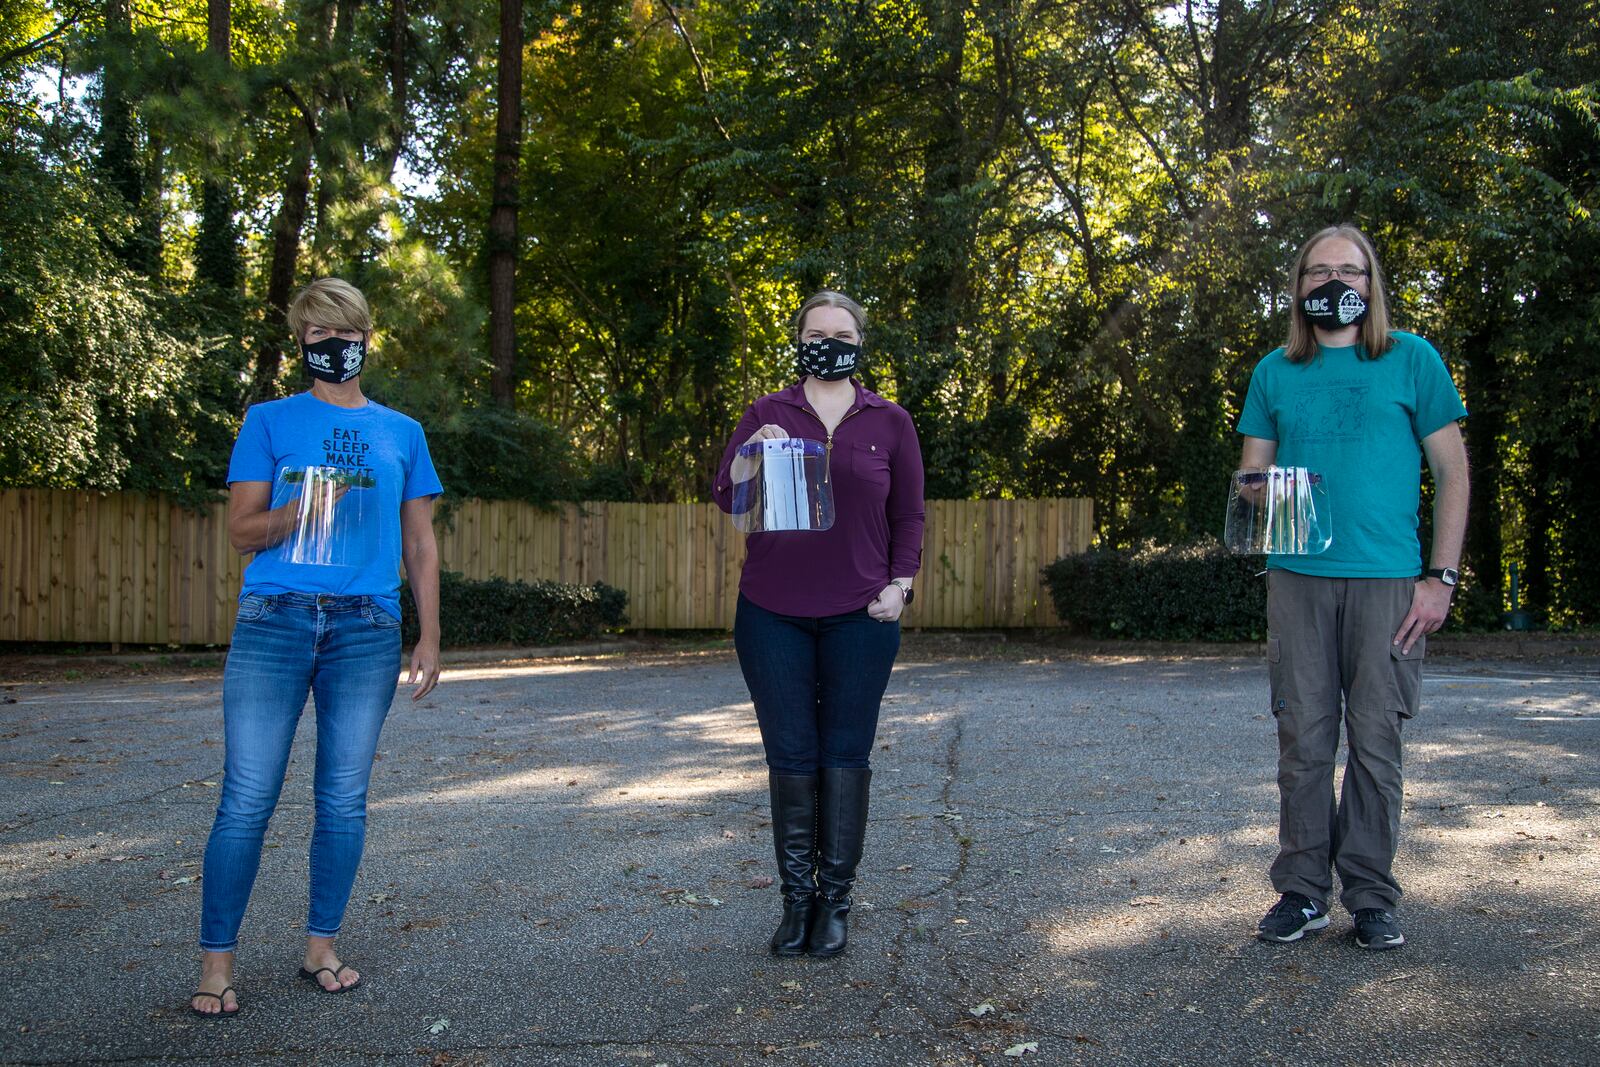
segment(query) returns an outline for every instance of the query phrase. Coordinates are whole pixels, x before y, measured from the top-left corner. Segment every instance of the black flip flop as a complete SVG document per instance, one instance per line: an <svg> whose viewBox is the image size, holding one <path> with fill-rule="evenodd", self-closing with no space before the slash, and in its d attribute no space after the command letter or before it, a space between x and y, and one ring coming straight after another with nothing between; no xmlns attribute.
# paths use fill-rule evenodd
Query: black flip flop
<svg viewBox="0 0 1600 1067"><path fill-rule="evenodd" d="M214 993L198 990L191 994L189 1008L192 1014L209 1019L230 1018L239 1014L241 1008L237 1007L232 1013L225 1009L225 998L227 994L234 991L232 985L226 987L221 993ZM208 1012L202 1011L195 1007L192 1002L195 997L210 997L216 999L219 1004L219 1012Z"/></svg>
<svg viewBox="0 0 1600 1067"><path fill-rule="evenodd" d="M318 976L322 973L329 973L334 977L335 981L339 982L339 972L345 969L354 969L345 964L341 964L337 969L324 967L312 971L302 967L299 972L298 978L314 983L321 992L332 995L347 993L360 987L362 979L358 979L353 985L330 989L321 983Z"/></svg>

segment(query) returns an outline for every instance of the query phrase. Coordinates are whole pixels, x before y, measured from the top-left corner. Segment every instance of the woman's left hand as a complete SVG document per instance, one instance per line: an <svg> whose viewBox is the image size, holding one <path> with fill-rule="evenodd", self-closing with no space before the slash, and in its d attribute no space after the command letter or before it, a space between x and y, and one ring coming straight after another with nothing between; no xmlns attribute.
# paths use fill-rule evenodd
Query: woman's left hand
<svg viewBox="0 0 1600 1067"><path fill-rule="evenodd" d="M413 651L407 683L417 685L411 700L419 701L435 688L439 679L441 668L439 648L437 640L431 641L419 640Z"/></svg>
<svg viewBox="0 0 1600 1067"><path fill-rule="evenodd" d="M899 618L904 608L904 593L898 585L891 583L882 590L876 599L867 606L868 615L881 622L894 622Z"/></svg>

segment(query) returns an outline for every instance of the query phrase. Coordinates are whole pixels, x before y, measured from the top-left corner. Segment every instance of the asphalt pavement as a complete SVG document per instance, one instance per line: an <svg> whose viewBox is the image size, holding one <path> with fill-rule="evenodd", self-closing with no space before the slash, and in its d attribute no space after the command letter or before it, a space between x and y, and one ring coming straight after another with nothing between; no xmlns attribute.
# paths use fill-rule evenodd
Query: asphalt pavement
<svg viewBox="0 0 1600 1067"><path fill-rule="evenodd" d="M1274 899L1266 874L1276 842L1275 743L1261 661L1248 656L1076 655L1045 647L909 639L893 677L875 750L872 813L849 953L831 961L771 959L764 948L778 913L761 746L733 654L717 647L461 665L421 705L397 696L373 778L366 857L338 947L366 978L361 989L335 998L295 980L306 899L315 710L308 706L242 935L236 981L243 1012L223 1022L191 1016L202 855L223 768L218 671L5 683L0 703L0 1063L477 1064L1552 1064L1600 1063L1600 660L1555 664L1441 659L1428 665L1422 713L1406 726L1407 801L1401 857L1403 950L1361 951L1337 905L1328 932L1290 947L1254 941L1254 924Z"/></svg>

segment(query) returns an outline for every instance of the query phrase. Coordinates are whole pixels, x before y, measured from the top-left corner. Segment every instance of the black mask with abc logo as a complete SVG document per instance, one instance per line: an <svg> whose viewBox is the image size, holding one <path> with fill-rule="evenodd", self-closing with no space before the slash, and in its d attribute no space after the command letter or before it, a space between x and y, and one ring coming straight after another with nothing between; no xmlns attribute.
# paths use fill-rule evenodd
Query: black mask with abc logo
<svg viewBox="0 0 1600 1067"><path fill-rule="evenodd" d="M809 375L824 381L834 381L848 377L858 369L861 347L834 337L800 343L797 352L797 373L802 377Z"/></svg>
<svg viewBox="0 0 1600 1067"><path fill-rule="evenodd" d="M1368 315L1368 303L1357 290L1337 278L1331 278L1326 282L1314 289L1302 299L1302 308L1312 325L1328 330L1335 330L1362 323Z"/></svg>
<svg viewBox="0 0 1600 1067"><path fill-rule="evenodd" d="M334 336L314 343L301 345L305 369L312 378L334 384L343 383L360 374L363 366L366 346L363 340L347 340Z"/></svg>

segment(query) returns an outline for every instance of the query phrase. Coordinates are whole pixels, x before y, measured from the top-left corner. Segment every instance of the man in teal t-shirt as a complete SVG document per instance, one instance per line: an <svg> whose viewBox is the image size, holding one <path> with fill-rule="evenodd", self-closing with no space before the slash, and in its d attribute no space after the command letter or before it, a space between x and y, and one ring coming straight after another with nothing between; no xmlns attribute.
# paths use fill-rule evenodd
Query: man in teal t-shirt
<svg viewBox="0 0 1600 1067"><path fill-rule="evenodd" d="M1258 926L1261 939L1286 943L1327 926L1333 868L1340 872L1341 902L1354 919L1357 944L1366 949L1395 949L1406 941L1393 914L1402 891L1392 872L1402 802L1401 727L1418 709L1425 636L1443 625L1455 585L1467 509L1467 460L1458 422L1467 412L1438 352L1416 335L1390 330L1382 276L1370 240L1351 226L1322 230L1303 246L1289 277L1294 300L1288 345L1267 355L1255 368L1237 431L1245 436L1241 468L1304 467L1322 476L1333 533L1330 546L1318 555L1269 555L1267 658L1279 741L1280 851L1270 873L1280 899ZM1432 553L1425 568L1417 535L1421 463L1425 455L1437 485ZM1332 787L1342 719L1349 735L1346 772L1337 802Z"/></svg>

